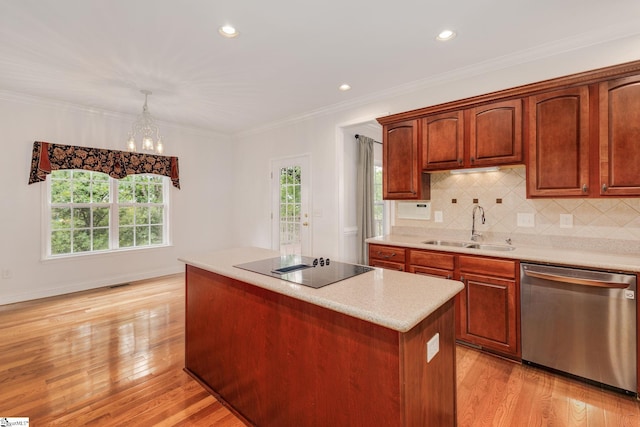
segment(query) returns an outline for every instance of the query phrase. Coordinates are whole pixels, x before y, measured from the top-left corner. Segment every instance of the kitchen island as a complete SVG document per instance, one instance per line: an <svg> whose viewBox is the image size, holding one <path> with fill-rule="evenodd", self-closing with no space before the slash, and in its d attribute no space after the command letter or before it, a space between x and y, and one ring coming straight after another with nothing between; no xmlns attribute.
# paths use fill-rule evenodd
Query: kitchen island
<svg viewBox="0 0 640 427"><path fill-rule="evenodd" d="M227 405L249 425L268 426L452 426L456 424L456 383L453 297L464 287L459 282L378 269L317 289L307 287L234 267L239 264L278 256L278 252L256 248L239 248L180 258L186 265L186 327L185 369L222 402Z"/></svg>

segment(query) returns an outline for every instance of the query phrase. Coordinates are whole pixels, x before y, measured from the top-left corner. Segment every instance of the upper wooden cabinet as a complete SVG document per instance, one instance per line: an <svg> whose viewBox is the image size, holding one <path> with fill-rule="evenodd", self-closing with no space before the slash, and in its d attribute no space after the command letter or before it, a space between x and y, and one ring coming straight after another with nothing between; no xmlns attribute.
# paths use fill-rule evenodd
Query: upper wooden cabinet
<svg viewBox="0 0 640 427"><path fill-rule="evenodd" d="M463 168L492 166L519 163L523 161L522 148L522 99L496 102L467 109L428 116L422 119L422 170L445 170Z"/></svg>
<svg viewBox="0 0 640 427"><path fill-rule="evenodd" d="M529 115L528 119L529 137L529 154L527 168L527 191L529 197L587 196L590 190L589 157L589 89L585 86L555 91L529 97Z"/></svg>
<svg viewBox="0 0 640 427"><path fill-rule="evenodd" d="M420 169L420 155L421 151L419 143L419 120L411 120L383 126L383 199L429 199L430 182L428 175L422 173Z"/></svg>
<svg viewBox="0 0 640 427"><path fill-rule="evenodd" d="M464 159L464 120L462 111L455 111L446 113L433 115L422 119L422 159L421 168L425 170L434 170L451 169L463 167Z"/></svg>
<svg viewBox="0 0 640 427"><path fill-rule="evenodd" d="M640 75L608 81L599 84L599 122L600 186L599 191L601 196L640 196Z"/></svg>

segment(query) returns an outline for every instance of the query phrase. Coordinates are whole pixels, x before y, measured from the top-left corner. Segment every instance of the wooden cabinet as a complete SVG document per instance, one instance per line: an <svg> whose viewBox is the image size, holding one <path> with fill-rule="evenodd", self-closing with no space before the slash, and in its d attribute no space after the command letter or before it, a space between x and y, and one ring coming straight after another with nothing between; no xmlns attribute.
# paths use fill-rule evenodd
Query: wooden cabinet
<svg viewBox="0 0 640 427"><path fill-rule="evenodd" d="M445 170L463 168L492 166L519 163L523 161L522 148L522 99L516 99L486 104L467 109L431 115L422 119L422 162L421 166L423 170Z"/></svg>
<svg viewBox="0 0 640 427"><path fill-rule="evenodd" d="M424 170L442 170L459 168L464 166L464 120L462 111L451 112L429 116L422 119L422 161L421 168Z"/></svg>
<svg viewBox="0 0 640 427"><path fill-rule="evenodd" d="M589 195L590 190L589 109L590 105L589 90L587 85L540 94L529 98L529 155L527 169L527 192L529 197L558 197L571 196L584 197Z"/></svg>
<svg viewBox="0 0 640 427"><path fill-rule="evenodd" d="M600 196L640 196L640 75L607 81L599 85L599 112Z"/></svg>
<svg viewBox="0 0 640 427"><path fill-rule="evenodd" d="M428 174L423 174L420 168L419 120L410 120L386 125L383 128L383 199L416 199L420 200L429 199L430 182Z"/></svg>
<svg viewBox="0 0 640 427"><path fill-rule="evenodd" d="M408 255L408 271L412 273L449 279L453 279L455 272L455 255L449 253L445 253L430 251L415 250L411 249Z"/></svg>
<svg viewBox="0 0 640 427"><path fill-rule="evenodd" d="M517 359L521 357L519 330L520 315L519 302L519 261L496 258L417 249L406 249L407 272L463 281L465 289L455 297L456 321L456 339L508 357Z"/></svg>
<svg viewBox="0 0 640 427"><path fill-rule="evenodd" d="M465 288L461 294L459 311L460 315L460 339L469 343L510 356L517 358L521 357L519 334L519 285L517 275L518 261L459 255L459 279L465 284Z"/></svg>
<svg viewBox="0 0 640 427"><path fill-rule="evenodd" d="M400 271L405 271L405 265L406 249L393 246L386 246L374 244L369 244L369 265L376 267L378 267Z"/></svg>

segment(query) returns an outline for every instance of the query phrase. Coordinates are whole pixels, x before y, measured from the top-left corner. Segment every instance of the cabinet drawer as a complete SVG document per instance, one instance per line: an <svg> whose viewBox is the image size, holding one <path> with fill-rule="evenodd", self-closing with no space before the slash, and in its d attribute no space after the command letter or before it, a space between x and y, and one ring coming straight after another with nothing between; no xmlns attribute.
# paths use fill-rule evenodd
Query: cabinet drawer
<svg viewBox="0 0 640 427"><path fill-rule="evenodd" d="M472 272L478 274L485 274L489 276L509 278L513 279L516 277L517 265L517 261L510 260L489 258L474 256L466 256L460 255L459 260L460 272Z"/></svg>
<svg viewBox="0 0 640 427"><path fill-rule="evenodd" d="M409 265L428 267L447 270L454 270L455 266L455 255L446 253L442 253L430 251L410 250L409 253Z"/></svg>
<svg viewBox="0 0 640 427"><path fill-rule="evenodd" d="M371 259L369 263L370 266L375 267L384 268L384 269L400 271L405 271L405 265L404 263L400 263L382 260L376 259Z"/></svg>
<svg viewBox="0 0 640 427"><path fill-rule="evenodd" d="M397 247L386 246L371 244L369 247L369 256L370 260L374 259L399 263L405 263L405 249Z"/></svg>
<svg viewBox="0 0 640 427"><path fill-rule="evenodd" d="M412 265L409 265L409 272L415 274L434 277L450 279L454 277L454 270L449 270Z"/></svg>

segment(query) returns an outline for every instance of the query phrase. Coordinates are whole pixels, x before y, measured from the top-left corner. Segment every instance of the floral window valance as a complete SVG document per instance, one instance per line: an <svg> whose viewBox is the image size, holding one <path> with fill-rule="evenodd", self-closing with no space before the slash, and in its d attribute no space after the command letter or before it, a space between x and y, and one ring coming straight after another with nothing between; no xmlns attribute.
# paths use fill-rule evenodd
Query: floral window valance
<svg viewBox="0 0 640 427"><path fill-rule="evenodd" d="M180 188L179 179L178 158L166 156L133 152L65 145L36 141L33 146L31 169L29 179L29 184L46 180L46 176L54 170L71 169L81 169L105 173L117 180L133 174L155 174L170 177L174 187Z"/></svg>

